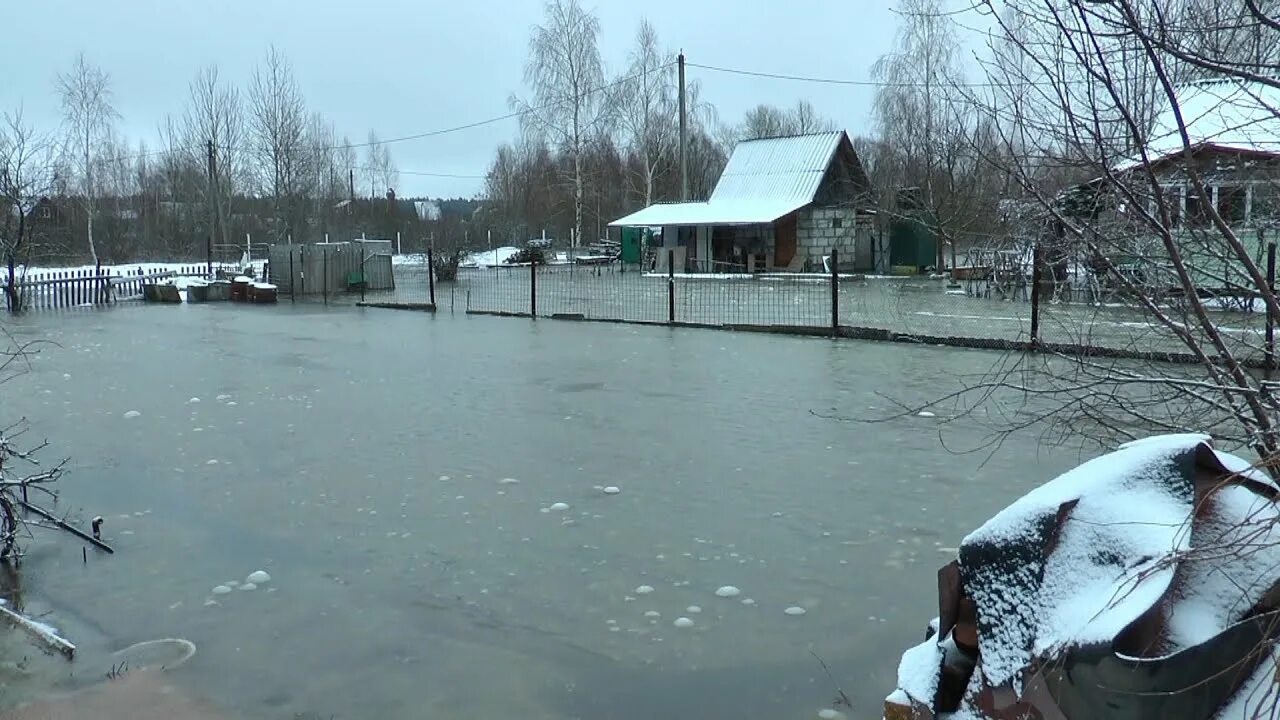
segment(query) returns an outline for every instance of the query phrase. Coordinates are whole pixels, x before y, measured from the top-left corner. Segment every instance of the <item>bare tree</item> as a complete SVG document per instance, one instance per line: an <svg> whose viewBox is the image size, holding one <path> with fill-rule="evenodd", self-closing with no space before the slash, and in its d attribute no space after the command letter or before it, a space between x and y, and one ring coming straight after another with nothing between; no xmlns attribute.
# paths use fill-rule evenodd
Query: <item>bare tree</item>
<svg viewBox="0 0 1280 720"><path fill-rule="evenodd" d="M576 245L583 233L584 173L583 158L590 145L606 130L611 116L611 108L604 86L604 72L597 41L600 28L598 18L581 7L577 0L550 0L545 4L545 23L533 29L524 76L533 93L531 102L513 96L512 105L523 112L522 122L546 136L569 156L569 178L573 185L574 213L572 240Z"/></svg>
<svg viewBox="0 0 1280 720"><path fill-rule="evenodd" d="M222 244L227 245L232 243L228 220L231 213L231 203L243 175L245 131L240 95L236 88L220 80L218 67L211 65L200 70L189 86L188 105L181 121L181 145L196 165L205 166L209 161L208 153L212 152L216 175L211 183L206 184L205 192L208 204L214 211L211 221Z"/></svg>
<svg viewBox="0 0 1280 720"><path fill-rule="evenodd" d="M24 273L31 260L35 246L41 240L30 218L40 200L52 194L54 182L53 143L47 136L39 134L25 120L23 112L20 108L3 116L3 123L0 127L0 248L7 273L5 291L9 309L13 311L21 311L23 299L18 287L19 271Z"/></svg>
<svg viewBox="0 0 1280 720"><path fill-rule="evenodd" d="M750 140L777 137L793 134L794 130L792 119L785 110L772 105L760 104L748 110L741 125L736 134L736 140Z"/></svg>
<svg viewBox="0 0 1280 720"><path fill-rule="evenodd" d="M304 100L288 60L272 46L268 52L263 65L255 68L250 85L250 124L253 151L260 183L273 200L272 234L278 241L291 236L302 221L303 187L307 162L306 141L307 119Z"/></svg>
<svg viewBox="0 0 1280 720"><path fill-rule="evenodd" d="M94 237L94 224L98 189L95 176L98 146L110 135L114 122L119 116L113 107L109 75L96 66L90 65L82 53L77 56L70 72L58 75L57 84L63 112L66 135L65 157L75 169L80 182L80 193L87 224L87 240L90 254L95 265L99 262Z"/></svg>
<svg viewBox="0 0 1280 720"><path fill-rule="evenodd" d="M1012 174L1037 220L1037 264L1053 277L1076 286L1066 297L1100 304L1092 315L1068 306L1051 306L1042 323L1064 347L1096 346L1095 332L1109 324L1128 328L1116 341L1131 359L1116 362L1060 350L1071 362L1018 362L962 390L987 398L997 388L1012 388L1039 408L1016 421L1046 422L1059 437L1085 437L1106 443L1155 431L1207 431L1231 446L1251 448L1270 468L1280 445L1280 405L1267 378L1249 370L1268 355L1258 314L1223 314L1230 307L1256 308L1273 321L1280 320L1280 305L1263 268L1263 233L1278 220L1274 178L1280 176L1280 160L1259 149L1206 149L1204 117L1216 118L1221 108L1236 121L1226 130L1247 135L1280 125L1277 106L1262 91L1280 89L1280 82L1262 74L1250 55L1204 55L1179 32L1213 33L1214 28L1177 25L1148 4L1122 0L1102 4L1085 0L1044 0L1020 5L1017 19L986 3L998 25L1002 52L986 70L991 88L1016 87L1024 100L1015 106L993 91L983 111L1007 152L989 154L985 160ZM1262 12L1248 15L1263 40L1280 38L1280 25ZM1172 353L1189 363L1179 368L1144 363L1141 357ZM1214 73L1215 81L1203 83L1204 72ZM1134 90L1154 82L1154 92ZM1179 81L1200 77L1195 86Z"/></svg>
<svg viewBox="0 0 1280 720"><path fill-rule="evenodd" d="M660 48L656 31L648 20L642 20L635 37L635 45L629 57L628 80L619 86L618 113L619 125L624 131L626 145L639 161L639 193L645 206L653 204L655 180L662 168L669 168L678 134L676 119L677 90L673 67L669 55Z"/></svg>
<svg viewBox="0 0 1280 720"><path fill-rule="evenodd" d="M821 116L813 105L807 100L798 100L790 115L790 128L794 133L799 135L833 131L837 128L831 119Z"/></svg>
<svg viewBox="0 0 1280 720"><path fill-rule="evenodd" d="M972 150L974 138L982 136L970 104L956 88L964 81L954 20L947 12L943 0L900 0L898 12L903 18L896 35L893 50L880 58L872 68L873 78L884 83L877 91L873 111L879 135L892 152L879 162L880 177L889 177L893 186L919 188L914 201L922 211L923 219L938 236L935 261L937 268L945 267L944 250L949 242L954 252L960 233L991 212L986 208L975 208L971 175L982 163Z"/></svg>
<svg viewBox="0 0 1280 720"><path fill-rule="evenodd" d="M365 163L363 167L363 174L368 183L371 198L377 198L382 196L389 190L394 188L398 185L399 173L388 147L379 140L375 132L370 129L367 142Z"/></svg>

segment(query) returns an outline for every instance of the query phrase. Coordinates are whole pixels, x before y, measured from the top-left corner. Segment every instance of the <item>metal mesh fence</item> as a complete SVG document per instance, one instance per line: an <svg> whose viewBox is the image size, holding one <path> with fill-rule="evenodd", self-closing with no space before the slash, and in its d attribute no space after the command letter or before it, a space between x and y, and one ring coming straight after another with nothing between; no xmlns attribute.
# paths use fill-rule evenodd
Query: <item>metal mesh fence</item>
<svg viewBox="0 0 1280 720"><path fill-rule="evenodd" d="M1187 349L1174 330L1134 303L1092 296L1077 298L1045 293L1034 303L1029 283L1005 287L933 277L873 277L850 275L644 272L614 263L603 265L515 265L460 270L456 282L434 284L435 307L470 312L596 320L765 329L986 347L1027 348L1035 341L1053 351L1077 350L1120 356L1184 359ZM1248 363L1260 364L1265 350L1266 315L1251 308L1213 308L1214 318L1231 351ZM429 303L433 296L426 263L397 263L394 291L366 294L367 302ZM1181 327L1197 328L1176 300L1161 310Z"/></svg>

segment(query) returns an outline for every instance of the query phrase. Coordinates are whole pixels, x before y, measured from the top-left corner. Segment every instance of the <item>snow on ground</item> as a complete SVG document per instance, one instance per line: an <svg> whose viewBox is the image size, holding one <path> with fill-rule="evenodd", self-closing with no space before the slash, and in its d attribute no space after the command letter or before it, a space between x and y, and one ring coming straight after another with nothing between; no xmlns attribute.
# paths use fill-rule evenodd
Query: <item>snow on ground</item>
<svg viewBox="0 0 1280 720"><path fill-rule="evenodd" d="M503 246L492 250L473 253L464 258L460 266L465 268L494 267L504 264L519 252L519 248L508 246Z"/></svg>

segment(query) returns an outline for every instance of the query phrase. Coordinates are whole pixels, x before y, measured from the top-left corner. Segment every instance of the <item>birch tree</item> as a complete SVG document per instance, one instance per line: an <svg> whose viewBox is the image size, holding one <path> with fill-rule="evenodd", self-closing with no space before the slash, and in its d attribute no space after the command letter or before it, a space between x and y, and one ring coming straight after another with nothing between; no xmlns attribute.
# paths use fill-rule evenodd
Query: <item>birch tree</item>
<svg viewBox="0 0 1280 720"><path fill-rule="evenodd" d="M638 191L646 207L654 202L655 179L664 167L669 167L678 139L676 73L669 56L660 47L656 31L648 20L642 20L635 37L635 45L630 54L626 81L619 86L619 126L623 129L627 148L639 161Z"/></svg>
<svg viewBox="0 0 1280 720"><path fill-rule="evenodd" d="M89 64L82 52L76 58L71 69L57 77L57 87L61 102L65 133L64 158L78 178L80 198L87 224L86 240L93 263L98 265L98 254L94 236L94 227L98 189L95 173L100 145L110 136L114 123L119 117L112 103L109 75L96 66Z"/></svg>
<svg viewBox="0 0 1280 720"><path fill-rule="evenodd" d="M523 113L522 122L535 129L569 156L568 176L573 188L573 243L579 242L583 232L584 176L584 156L591 142L607 129L611 110L604 84L604 71L597 42L600 29L598 17L583 9L577 0L550 0L546 3L544 24L534 27L529 46L529 55L523 77L533 93L530 100L512 97L512 106Z"/></svg>
<svg viewBox="0 0 1280 720"><path fill-rule="evenodd" d="M0 124L0 244L6 275L5 289L8 308L12 311L21 311L23 299L17 289L17 282L32 258L35 246L40 241L30 221L30 215L41 198L53 193L54 177L53 142L45 135L39 134L25 119L23 112L21 108L4 115Z"/></svg>

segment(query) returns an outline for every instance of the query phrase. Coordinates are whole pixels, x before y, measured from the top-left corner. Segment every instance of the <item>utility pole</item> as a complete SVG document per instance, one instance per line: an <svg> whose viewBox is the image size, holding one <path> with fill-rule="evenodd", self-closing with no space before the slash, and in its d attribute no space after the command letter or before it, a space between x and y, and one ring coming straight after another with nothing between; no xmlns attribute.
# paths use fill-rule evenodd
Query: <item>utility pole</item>
<svg viewBox="0 0 1280 720"><path fill-rule="evenodd" d="M354 200L354 170L349 168L349 199L353 204Z"/></svg>
<svg viewBox="0 0 1280 720"><path fill-rule="evenodd" d="M678 56L678 90L679 112L679 156L681 191L681 201L689 202L690 197L688 173L687 146L687 111L685 69L685 57L682 51Z"/></svg>
<svg viewBox="0 0 1280 720"><path fill-rule="evenodd" d="M206 249L207 253L207 275L209 279L213 279L213 242L217 212L217 201L216 197L217 179L216 158L213 140L209 139L207 143L207 162L208 184L207 192L209 207L209 224Z"/></svg>

